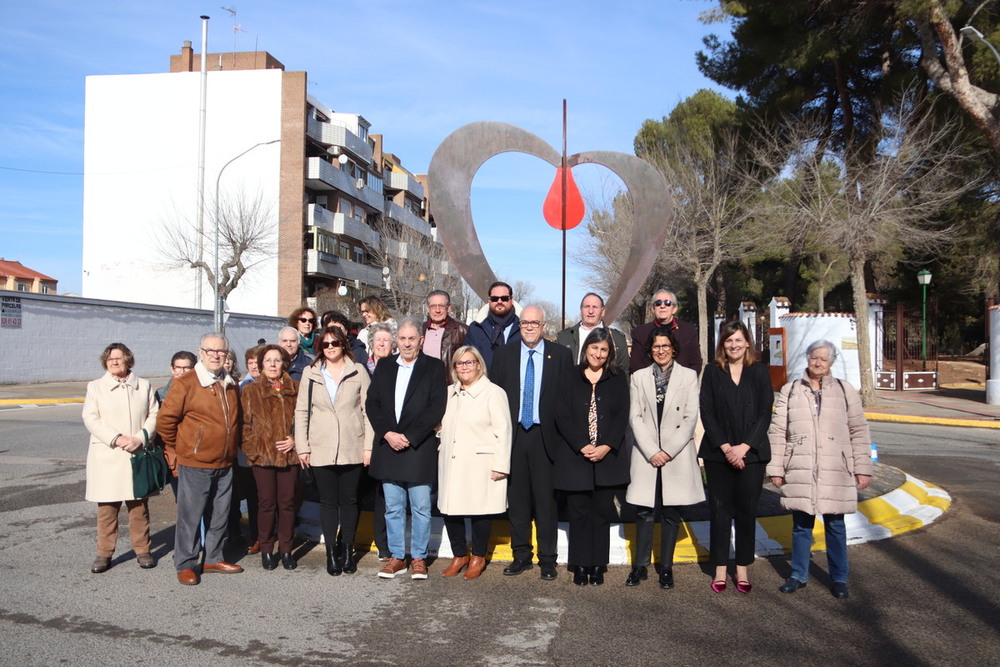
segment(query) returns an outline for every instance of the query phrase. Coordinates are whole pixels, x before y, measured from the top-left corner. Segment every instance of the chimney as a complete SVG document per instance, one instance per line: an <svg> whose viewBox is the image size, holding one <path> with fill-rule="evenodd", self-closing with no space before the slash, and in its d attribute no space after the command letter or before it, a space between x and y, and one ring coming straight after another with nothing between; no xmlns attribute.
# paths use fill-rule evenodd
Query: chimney
<svg viewBox="0 0 1000 667"><path fill-rule="evenodd" d="M193 71L193 53L192 42L189 40L184 40L182 44L181 55L180 71L189 72Z"/></svg>

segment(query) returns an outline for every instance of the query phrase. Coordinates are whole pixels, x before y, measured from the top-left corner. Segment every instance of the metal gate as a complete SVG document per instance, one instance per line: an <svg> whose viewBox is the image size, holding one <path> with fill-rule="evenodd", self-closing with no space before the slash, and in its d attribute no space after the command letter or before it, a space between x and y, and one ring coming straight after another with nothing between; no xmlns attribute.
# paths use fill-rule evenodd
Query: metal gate
<svg viewBox="0 0 1000 667"><path fill-rule="evenodd" d="M887 390L924 390L937 388L938 355L937 336L937 314L936 301L932 300L927 303L926 326L926 337L924 333L923 309L921 305L897 303L894 311L887 310L875 313L875 364L876 388Z"/></svg>

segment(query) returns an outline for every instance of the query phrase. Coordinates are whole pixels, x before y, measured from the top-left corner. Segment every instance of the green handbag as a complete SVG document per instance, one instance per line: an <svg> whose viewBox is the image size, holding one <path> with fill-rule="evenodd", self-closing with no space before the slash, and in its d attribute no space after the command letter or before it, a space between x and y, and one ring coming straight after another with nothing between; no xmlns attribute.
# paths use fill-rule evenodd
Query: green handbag
<svg viewBox="0 0 1000 667"><path fill-rule="evenodd" d="M142 448L133 453L131 459L133 478L133 492L135 498L144 498L164 488L167 483L170 473L164 455L162 447L150 442L147 430L142 429L144 443Z"/></svg>

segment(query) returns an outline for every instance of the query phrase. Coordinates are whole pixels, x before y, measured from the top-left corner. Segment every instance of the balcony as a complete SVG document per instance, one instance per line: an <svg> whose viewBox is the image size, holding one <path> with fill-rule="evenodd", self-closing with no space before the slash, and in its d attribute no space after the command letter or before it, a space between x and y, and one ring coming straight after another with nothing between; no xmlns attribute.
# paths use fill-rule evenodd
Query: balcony
<svg viewBox="0 0 1000 667"><path fill-rule="evenodd" d="M403 242L393 239L387 239L385 249L387 254L399 258L415 262L423 266L427 266L429 262L429 258L427 254L421 250L414 243Z"/></svg>
<svg viewBox="0 0 1000 667"><path fill-rule="evenodd" d="M316 190L327 191L339 191L361 201L377 211L383 211L385 206L383 194L367 186L363 179L352 178L348 173L334 166L324 159L317 157L310 157L307 162L306 187ZM362 183L362 187L357 187L358 181Z"/></svg>
<svg viewBox="0 0 1000 667"><path fill-rule="evenodd" d="M382 285L382 274L379 268L358 263L351 260L346 260L335 255L312 249L306 251L306 274L313 277L334 278L351 281L358 280L363 284L376 287Z"/></svg>
<svg viewBox="0 0 1000 667"><path fill-rule="evenodd" d="M406 226L426 236L431 236L432 229L430 224L418 216L399 205L390 201L385 201L385 214L389 217Z"/></svg>
<svg viewBox="0 0 1000 667"><path fill-rule="evenodd" d="M410 193L415 197L422 200L424 197L424 187L409 173L392 170L385 172L383 177L384 189L389 190L404 190Z"/></svg>
<svg viewBox="0 0 1000 667"><path fill-rule="evenodd" d="M332 123L322 122L310 117L308 121L306 135L325 146L338 146L357 160L368 166L372 163L372 149L368 143L346 128Z"/></svg>
<svg viewBox="0 0 1000 667"><path fill-rule="evenodd" d="M378 233L373 230L366 224L355 219L346 217L343 213L334 213L317 204L308 204L308 218L309 224L334 234L346 236L357 240L371 247L378 247L380 238Z"/></svg>

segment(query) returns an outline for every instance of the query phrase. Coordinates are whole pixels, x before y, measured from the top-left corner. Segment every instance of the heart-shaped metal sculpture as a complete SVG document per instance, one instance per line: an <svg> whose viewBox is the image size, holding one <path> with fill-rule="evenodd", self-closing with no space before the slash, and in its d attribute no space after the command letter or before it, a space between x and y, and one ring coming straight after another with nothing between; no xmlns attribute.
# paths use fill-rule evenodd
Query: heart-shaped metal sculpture
<svg viewBox="0 0 1000 667"><path fill-rule="evenodd" d="M463 126L444 139L435 152L428 170L433 215L442 241L451 260L467 283L484 299L488 296L488 286L497 280L485 257L474 226L471 208L471 187L476 171L490 158L505 152L518 152L538 157L558 168L562 162L560 154L541 138L516 126L498 122L478 122ZM626 184L633 208L633 229L625 271L606 302L606 319L609 323L617 318L635 295L651 270L669 229L672 216L670 195L662 175L648 163L632 155L609 151L589 151L567 156L567 167L588 163L600 164L613 171Z"/></svg>

